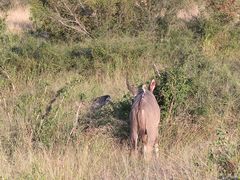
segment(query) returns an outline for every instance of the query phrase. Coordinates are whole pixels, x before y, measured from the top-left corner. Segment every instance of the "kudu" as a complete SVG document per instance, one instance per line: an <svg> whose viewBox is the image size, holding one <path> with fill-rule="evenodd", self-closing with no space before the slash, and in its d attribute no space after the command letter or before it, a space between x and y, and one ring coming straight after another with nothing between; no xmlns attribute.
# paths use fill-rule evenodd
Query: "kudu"
<svg viewBox="0 0 240 180"><path fill-rule="evenodd" d="M138 138L142 141L143 147L143 156L148 159L152 156L151 155L153 148L155 151L157 157L158 155L158 147L157 143L158 135L158 127L160 119L160 108L155 97L153 93L156 83L154 79L150 82L149 89L144 85L143 84L142 89L138 90L134 87L130 85L127 77L126 82L129 90L134 96L133 102L129 118L130 118L130 130L131 150L131 154L135 154L136 155L138 151L138 145L137 147L138 142Z"/></svg>

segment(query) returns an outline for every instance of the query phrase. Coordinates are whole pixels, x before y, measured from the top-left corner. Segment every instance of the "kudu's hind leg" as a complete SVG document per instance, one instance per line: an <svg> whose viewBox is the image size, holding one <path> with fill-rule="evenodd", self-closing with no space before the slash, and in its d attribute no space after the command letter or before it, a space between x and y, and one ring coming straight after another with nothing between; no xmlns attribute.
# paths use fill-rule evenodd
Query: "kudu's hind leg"
<svg viewBox="0 0 240 180"><path fill-rule="evenodd" d="M158 143L155 143L154 146L154 151L156 158L159 158L159 150Z"/></svg>
<svg viewBox="0 0 240 180"><path fill-rule="evenodd" d="M152 158L152 154L153 146L151 144L147 144L143 146L143 154L144 160L148 160L147 161L151 159Z"/></svg>
<svg viewBox="0 0 240 180"><path fill-rule="evenodd" d="M137 133L133 133L132 135L131 133L131 150L130 155L133 156L137 156L138 153L137 146L138 141L138 137Z"/></svg>
<svg viewBox="0 0 240 180"><path fill-rule="evenodd" d="M147 140L144 144L143 151L144 155L144 159L146 160L150 160L152 157L153 151L155 156L157 159L158 157L158 151L159 151L158 147L158 143L157 143L158 141L156 137L152 136L151 137L151 133L149 137Z"/></svg>
<svg viewBox="0 0 240 180"><path fill-rule="evenodd" d="M151 159L152 155L153 146L154 142L150 141L149 140L148 136L146 133L143 137L143 154L144 160L148 160L147 161Z"/></svg>
<svg viewBox="0 0 240 180"><path fill-rule="evenodd" d="M160 157L159 156L159 152L158 139L158 135L155 139L154 144L154 148L153 146L154 150L154 153L156 158ZM158 133L158 129L157 128L156 133Z"/></svg>

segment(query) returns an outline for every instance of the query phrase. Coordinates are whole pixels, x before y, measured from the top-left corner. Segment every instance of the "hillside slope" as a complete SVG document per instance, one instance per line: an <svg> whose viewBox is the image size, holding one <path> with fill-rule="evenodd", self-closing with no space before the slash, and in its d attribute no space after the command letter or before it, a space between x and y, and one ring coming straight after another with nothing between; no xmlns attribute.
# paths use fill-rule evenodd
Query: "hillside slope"
<svg viewBox="0 0 240 180"><path fill-rule="evenodd" d="M203 2L208 4L202 8L201 1L178 1L172 0L163 2L134 0L126 1L113 0L107 1L102 0L84 1L84 5L76 1L60 1L50 0L44 4L39 0L31 0L29 6L31 11L21 8L10 11L7 19L1 19L0 26L0 177L4 179L169 179L209 179L240 178L240 172L240 70L240 27L238 19L238 1L221 1L212 0ZM129 158L129 115L132 98L125 84L127 73L132 84L140 87L144 83L148 84L153 77L157 83L155 95L161 108L161 119L159 129L159 157L147 163L140 159ZM110 95L113 102L96 110L90 109L95 98L106 94ZM199 13L190 18L183 12L183 18L179 18L179 13L187 9L191 3L198 4ZM84 25L86 32L79 31L79 25ZM15 33L9 32L11 23ZM154 63L159 72L155 73ZM32 22L28 21L31 14ZM76 23L77 18L82 23ZM69 8L73 13L69 14Z"/></svg>

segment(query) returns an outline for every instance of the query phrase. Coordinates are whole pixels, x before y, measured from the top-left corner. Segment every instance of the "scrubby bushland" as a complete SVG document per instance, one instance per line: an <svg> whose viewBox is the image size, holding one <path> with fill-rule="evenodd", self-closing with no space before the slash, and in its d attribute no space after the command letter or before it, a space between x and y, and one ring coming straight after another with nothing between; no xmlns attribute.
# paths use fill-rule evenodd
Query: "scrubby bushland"
<svg viewBox="0 0 240 180"><path fill-rule="evenodd" d="M63 0L59 1L53 0L44 1L40 0L31 0L32 8L32 19L38 33L42 34L47 32L50 37L55 37L58 39L66 39L81 40L85 37L91 37L110 36L114 34L129 34L135 36L142 32L147 31L154 33L161 37L165 36L171 28L171 26L175 26L179 20L176 15L180 10L184 9L186 13L190 12L188 5L195 4L197 3L193 1L188 2L184 0L178 1L173 0L169 1L142 1L138 0L124 1L115 0L107 1L98 0L94 1L75 1ZM202 17L200 19L205 18L212 22L211 25L228 25L232 22L236 22L238 18L239 3L235 1L228 2L227 0L221 1L210 0L199 3L198 10ZM202 28L198 26L197 31L200 32ZM201 12L201 6L206 9Z"/></svg>
<svg viewBox="0 0 240 180"><path fill-rule="evenodd" d="M239 176L239 151L240 87L239 76L240 28L236 16L238 5L237 0L230 4L226 1L210 0L201 15L188 21L177 19L176 14L178 10L186 7L186 1L117 1L82 1L82 5L77 1L31 1L32 17L36 30L20 35L12 35L6 31L4 19L0 23L0 161L4 162L0 170L0 178L27 178L92 179L98 177L113 179L135 179L164 177L169 178L188 178L192 179L223 178ZM161 121L159 129L160 158L144 167L142 162L129 159L128 154L129 123L128 119L131 103L131 97L126 88L125 81L127 71L131 79L136 85L147 83L153 78L157 80L156 96L161 108ZM91 99L104 94L110 94L114 102L96 111L90 111ZM165 15L157 15L158 10L166 10ZM159 70L159 74L154 73L153 62ZM80 20L80 24L72 21L75 16ZM63 25L59 20L69 23L70 27ZM69 14L69 6L74 14Z"/></svg>
<svg viewBox="0 0 240 180"><path fill-rule="evenodd" d="M173 14L183 1L165 1L161 2L157 1L141 1L137 0L123 1L116 0L104 1L100 0L94 1L62 1L48 0L50 1L32 0L32 15L34 24L39 32L44 31L48 32L50 36L65 39L71 39L80 40L87 36L88 37L93 37L108 36L114 34L129 34L135 36L144 31L147 30L154 32L159 24L162 24L157 21L161 18L160 15L162 10L172 8L171 11L166 11L166 17L168 20L172 20Z"/></svg>

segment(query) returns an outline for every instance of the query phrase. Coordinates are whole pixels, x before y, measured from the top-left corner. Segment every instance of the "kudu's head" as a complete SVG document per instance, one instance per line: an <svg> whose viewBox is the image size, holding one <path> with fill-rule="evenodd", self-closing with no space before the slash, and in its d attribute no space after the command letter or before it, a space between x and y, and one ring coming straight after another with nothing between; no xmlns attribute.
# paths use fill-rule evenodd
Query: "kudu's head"
<svg viewBox="0 0 240 180"><path fill-rule="evenodd" d="M142 87L143 88L139 89L135 86L129 83L128 77L127 76L126 81L127 87L128 89L135 98L139 93L146 92L147 90L151 92L152 94L156 86L156 82L153 78L151 82L151 84L150 82L148 89L146 84L142 85Z"/></svg>

